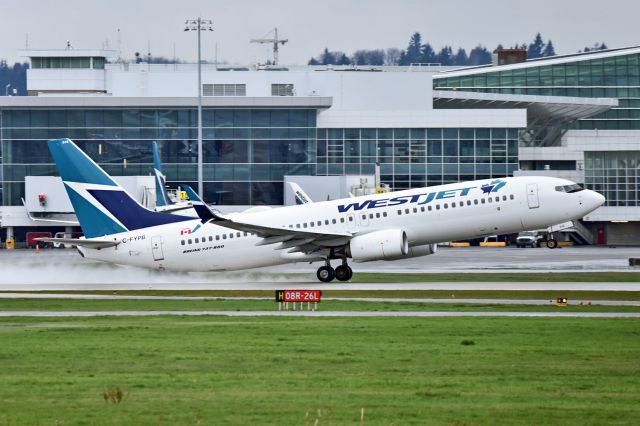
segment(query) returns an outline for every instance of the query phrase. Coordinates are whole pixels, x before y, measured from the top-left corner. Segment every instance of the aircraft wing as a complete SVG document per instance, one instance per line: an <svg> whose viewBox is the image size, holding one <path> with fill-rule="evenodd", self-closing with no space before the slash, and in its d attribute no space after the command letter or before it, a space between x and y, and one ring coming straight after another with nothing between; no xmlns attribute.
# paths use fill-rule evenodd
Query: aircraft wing
<svg viewBox="0 0 640 426"><path fill-rule="evenodd" d="M281 243L276 249L289 249L288 253L298 252L311 253L326 248L339 246L347 244L354 234L346 232L306 229L305 230L280 227L273 227L229 218L218 213L213 213L215 217L210 222L217 225L240 231L252 233L263 238L255 245L267 245Z"/></svg>
<svg viewBox="0 0 640 426"><path fill-rule="evenodd" d="M102 239L86 239L64 238L60 238L40 237L35 239L36 241L67 244L71 245L84 247L94 249L98 249L112 247L117 246L120 242L118 241Z"/></svg>
<svg viewBox="0 0 640 426"><path fill-rule="evenodd" d="M191 203L182 203L178 204L173 204L162 206L156 206L155 210L158 212L167 213L171 213L184 210L190 209L193 207Z"/></svg>

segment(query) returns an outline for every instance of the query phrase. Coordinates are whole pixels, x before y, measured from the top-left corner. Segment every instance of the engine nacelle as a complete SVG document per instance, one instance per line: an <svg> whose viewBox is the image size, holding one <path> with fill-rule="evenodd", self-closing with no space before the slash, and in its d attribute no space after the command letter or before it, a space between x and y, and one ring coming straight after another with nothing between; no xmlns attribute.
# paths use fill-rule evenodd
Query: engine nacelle
<svg viewBox="0 0 640 426"><path fill-rule="evenodd" d="M437 250L437 244L428 244L426 245L422 245L410 247L407 254L403 256L400 256L392 258L384 259L387 260L394 260L410 258L418 257L435 254Z"/></svg>
<svg viewBox="0 0 640 426"><path fill-rule="evenodd" d="M408 240L406 234L403 230L397 229L390 229L373 232L355 237L350 241L349 246L350 255L355 262L362 262L380 260L390 260L396 258L401 258L409 253Z"/></svg>

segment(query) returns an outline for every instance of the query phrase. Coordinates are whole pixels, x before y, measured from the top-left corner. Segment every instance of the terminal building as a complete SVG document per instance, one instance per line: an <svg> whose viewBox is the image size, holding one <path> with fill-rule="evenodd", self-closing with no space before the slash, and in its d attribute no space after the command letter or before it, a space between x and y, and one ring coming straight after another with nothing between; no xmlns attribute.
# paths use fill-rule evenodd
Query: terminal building
<svg viewBox="0 0 640 426"><path fill-rule="evenodd" d="M155 198L149 176L152 170L152 142L157 141L169 187L187 183L197 187L197 90L203 91L204 198L207 202L238 210L257 205L281 205L286 201L283 182L299 176L311 197L320 200L339 195L326 192L328 176L370 176L379 162L381 181L396 190L469 180L519 175L563 176L605 194L608 203L582 220L578 240L592 244L635 244L640 236L640 212L638 186L640 159L640 48L625 48L464 69L448 69L436 66L386 67L293 67L285 68L225 67L203 64L202 88L196 85L197 64L133 64L115 60L115 52L100 50L29 50L21 53L32 61L27 77L28 97L0 97L0 223L3 240L14 235L19 243L25 230L64 225L73 216L66 195L51 176L58 175L45 143L51 138L70 137L111 175L140 178L129 181L140 200L152 208Z"/></svg>

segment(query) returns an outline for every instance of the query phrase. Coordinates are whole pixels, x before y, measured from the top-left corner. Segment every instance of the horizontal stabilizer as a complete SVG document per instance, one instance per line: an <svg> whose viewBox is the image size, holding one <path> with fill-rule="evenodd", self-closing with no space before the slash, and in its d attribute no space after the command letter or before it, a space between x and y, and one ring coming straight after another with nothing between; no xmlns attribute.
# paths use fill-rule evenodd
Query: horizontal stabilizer
<svg viewBox="0 0 640 426"><path fill-rule="evenodd" d="M89 248L92 249L99 249L118 246L117 245L121 243L119 241L102 239L86 239L64 238L58 238L40 237L34 239L37 241L44 242L59 243L67 245L71 245Z"/></svg>

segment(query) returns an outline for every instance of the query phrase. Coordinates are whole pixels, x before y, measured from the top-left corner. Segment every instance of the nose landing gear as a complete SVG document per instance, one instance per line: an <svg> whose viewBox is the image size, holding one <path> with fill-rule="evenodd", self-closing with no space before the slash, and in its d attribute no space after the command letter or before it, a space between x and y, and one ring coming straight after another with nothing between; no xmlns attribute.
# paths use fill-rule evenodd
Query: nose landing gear
<svg viewBox="0 0 640 426"><path fill-rule="evenodd" d="M343 259L342 264L334 269L331 266L329 260L327 260L325 266L320 267L317 271L317 278L322 282L330 282L335 278L340 281L347 281L351 279L353 275L353 271L348 265L346 259Z"/></svg>

